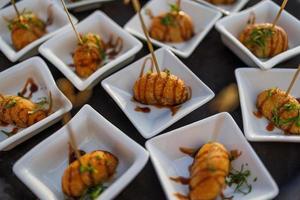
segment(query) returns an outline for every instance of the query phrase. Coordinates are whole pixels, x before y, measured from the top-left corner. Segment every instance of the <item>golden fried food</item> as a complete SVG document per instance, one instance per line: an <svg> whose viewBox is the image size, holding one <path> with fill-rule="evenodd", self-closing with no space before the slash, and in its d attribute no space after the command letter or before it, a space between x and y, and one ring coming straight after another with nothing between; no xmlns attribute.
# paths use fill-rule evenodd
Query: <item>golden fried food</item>
<svg viewBox="0 0 300 200"><path fill-rule="evenodd" d="M172 42L177 43L182 42L188 40L193 37L194 33L194 27L193 22L191 17L182 11L174 11L166 13L165 13L155 17L153 17L151 26L149 32L150 36L155 39L160 41L167 42Z"/></svg>
<svg viewBox="0 0 300 200"><path fill-rule="evenodd" d="M144 104L152 105L169 106L173 106L181 104L190 99L191 95L190 88L185 85L185 82L176 76L171 74L168 72L160 72L160 74L152 72L145 74L136 81L134 87L134 99Z"/></svg>
<svg viewBox="0 0 300 200"><path fill-rule="evenodd" d="M221 193L225 186L225 177L229 174L230 166L229 154L225 147L221 144L216 142L206 143L198 152L190 169L190 180L189 185L190 189L189 198L191 200L212 200L217 198Z"/></svg>
<svg viewBox="0 0 300 200"><path fill-rule="evenodd" d="M273 57L287 50L288 48L288 36L286 32L282 27L276 26L272 29L272 24L268 23L262 23L260 24L251 24L246 27L242 32L239 37L240 42L244 44L250 51L258 57L261 58L268 58Z"/></svg>
<svg viewBox="0 0 300 200"><path fill-rule="evenodd" d="M258 95L257 100L257 108L260 113L269 120L277 127L281 129L286 133L291 134L300 134L300 105L298 101L294 97L289 94L287 95L285 91L276 88L274 89L269 89L262 92Z"/></svg>
<svg viewBox="0 0 300 200"><path fill-rule="evenodd" d="M88 33L82 37L82 40L83 44L79 44L79 45L75 50L73 57L73 60L75 67L76 72L80 77L85 78L89 76L96 71L99 67L104 58L105 49L105 45L102 40L100 36L92 33Z"/></svg>
<svg viewBox="0 0 300 200"><path fill-rule="evenodd" d="M30 12L25 12L19 17L14 18L16 19L11 20L8 26L11 31L11 37L13 45L16 50L20 50L29 44L43 36L46 32L46 24L35 15L34 13Z"/></svg>
<svg viewBox="0 0 300 200"><path fill-rule="evenodd" d="M222 4L226 5L235 3L237 1L235 0L204 0L213 4L219 5L217 4Z"/></svg>
<svg viewBox="0 0 300 200"><path fill-rule="evenodd" d="M47 117L51 111L52 103L45 100L43 100L37 103L35 103L25 98L24 98L17 96L4 96L0 95L0 122L2 122L8 124L13 124L17 126L17 127L24 128L28 127L41 120ZM49 108L47 108L43 107L47 104L48 105L49 103Z"/></svg>
<svg viewBox="0 0 300 200"><path fill-rule="evenodd" d="M64 172L62 179L62 187L63 191L67 196L72 197L78 197L82 196L89 187L97 185L109 180L114 174L116 170L118 163L118 159L112 154L108 152L99 150L83 155L80 159L82 163L81 166L78 160L71 163L68 167Z"/></svg>

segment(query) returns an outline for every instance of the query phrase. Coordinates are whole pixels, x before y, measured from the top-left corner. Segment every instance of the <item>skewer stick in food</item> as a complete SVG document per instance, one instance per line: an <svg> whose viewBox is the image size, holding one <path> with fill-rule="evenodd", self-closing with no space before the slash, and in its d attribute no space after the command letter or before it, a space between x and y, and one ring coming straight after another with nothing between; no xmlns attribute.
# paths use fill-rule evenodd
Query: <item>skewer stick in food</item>
<svg viewBox="0 0 300 200"><path fill-rule="evenodd" d="M81 155L77 147L76 139L75 138L73 134L72 128L70 127L70 123L67 122L70 120L70 113L68 113L64 115L63 120L63 124L65 124L69 135L69 141L72 148L75 153L75 155L77 159L81 166L82 166L82 165L81 158L80 160Z"/></svg>
<svg viewBox="0 0 300 200"><path fill-rule="evenodd" d="M70 23L73 29L80 44L83 44L83 42L80 36L80 35L77 30L72 20L68 10L65 4L64 0L61 0L61 2L68 17Z"/></svg>
<svg viewBox="0 0 300 200"><path fill-rule="evenodd" d="M280 17L282 12L283 11L285 7L288 2L288 0L284 0L278 13L272 24L272 28L274 28Z"/></svg>
<svg viewBox="0 0 300 200"><path fill-rule="evenodd" d="M152 44L150 40L149 34L147 29L143 18L141 14L141 8L139 0L132 0L133 6L139 17L142 27L144 33L147 40L147 44L153 60L157 73L160 75L160 70L158 64L157 59L154 53L154 49Z"/></svg>
<svg viewBox="0 0 300 200"><path fill-rule="evenodd" d="M177 0L176 3L177 6L180 11L181 5L181 0Z"/></svg>
<svg viewBox="0 0 300 200"><path fill-rule="evenodd" d="M18 18L20 18L20 13L17 8L15 1L16 0L11 0L11 4L13 5L14 9L17 14Z"/></svg>
<svg viewBox="0 0 300 200"><path fill-rule="evenodd" d="M287 91L286 92L286 96L289 94L292 88L293 87L296 80L300 72L300 63L298 67L298 68L289 86Z"/></svg>

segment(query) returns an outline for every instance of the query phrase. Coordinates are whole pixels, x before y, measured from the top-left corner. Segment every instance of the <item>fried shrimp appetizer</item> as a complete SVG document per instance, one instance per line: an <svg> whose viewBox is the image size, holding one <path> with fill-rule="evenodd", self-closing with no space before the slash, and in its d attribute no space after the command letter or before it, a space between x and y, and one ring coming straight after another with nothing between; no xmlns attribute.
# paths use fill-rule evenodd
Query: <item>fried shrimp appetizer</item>
<svg viewBox="0 0 300 200"><path fill-rule="evenodd" d="M50 101L49 103L46 99L42 99L42 100L36 103L35 103L25 98L17 96L6 96L0 95L0 122L7 124L12 124L18 126L16 127L24 128L28 127L47 117L50 113L51 111L52 105L51 94L50 97ZM48 108L44 107L48 104Z"/></svg>
<svg viewBox="0 0 300 200"><path fill-rule="evenodd" d="M92 74L100 67L104 64L106 60L112 59L122 51L123 45L123 40L118 36L114 43L112 34L109 40L106 44L103 40L98 34L89 33L81 37L83 43L78 45L73 54L73 60L75 68L76 73L82 78L86 78Z"/></svg>
<svg viewBox="0 0 300 200"><path fill-rule="evenodd" d="M226 5L232 4L236 2L236 0L204 0L206 1L213 4L217 5L221 4Z"/></svg>
<svg viewBox="0 0 300 200"><path fill-rule="evenodd" d="M81 165L78 160L72 162L64 172L62 179L62 189L65 194L70 197L81 197L89 188L97 185L109 180L114 174L118 165L118 159L114 155L110 153L105 151L98 150L84 155L80 157Z"/></svg>
<svg viewBox="0 0 300 200"><path fill-rule="evenodd" d="M96 34L90 33L87 34L83 36L82 37L82 41L83 43L78 45L73 55L73 60L75 67L76 73L81 77L85 78L89 76L96 71L103 60L104 58L105 49L105 45L100 36Z"/></svg>
<svg viewBox="0 0 300 200"><path fill-rule="evenodd" d="M29 44L43 36L46 32L46 23L45 23L36 15L32 12L26 12L28 11L24 12L19 16L9 21L9 23L8 27L11 32L11 37L13 45L16 50L20 50Z"/></svg>
<svg viewBox="0 0 300 200"><path fill-rule="evenodd" d="M230 159L229 153L223 145L219 143L215 142L211 142L204 145L197 153L194 159L194 161L190 168L190 180L189 185L190 189L189 198L191 200L209 200L216 199L221 193L225 186L225 179L229 173L230 169Z"/></svg>
<svg viewBox="0 0 300 200"><path fill-rule="evenodd" d="M272 23L263 23L255 24L255 17L251 16L249 23L244 30L240 33L239 38L240 42L246 46L253 54L260 58L270 58L275 56L287 50L288 48L288 36L285 30L277 25L273 27Z"/></svg>
<svg viewBox="0 0 300 200"><path fill-rule="evenodd" d="M180 42L186 41L193 37L194 33L194 27L192 19L189 15L179 9L177 5L171 5L171 11L154 17L151 14L152 22L149 31L150 36L155 39L160 41L167 42L179 43Z"/></svg>
<svg viewBox="0 0 300 200"><path fill-rule="evenodd" d="M145 104L149 105L168 106L175 106L181 104L190 99L191 95L190 89L183 80L176 76L171 74L168 70L159 73L153 72L153 64L149 73L143 74L146 62L150 59L146 59L143 66L139 79L135 82L133 90L134 92L134 99L139 102Z"/></svg>
<svg viewBox="0 0 300 200"><path fill-rule="evenodd" d="M289 94L286 94L286 92L278 88L273 89L269 89L262 92L258 95L257 99L257 103L256 105L259 113L260 113L269 120L273 124L277 127L281 129L287 134L291 134L300 135L300 105L296 98L295 98Z"/></svg>

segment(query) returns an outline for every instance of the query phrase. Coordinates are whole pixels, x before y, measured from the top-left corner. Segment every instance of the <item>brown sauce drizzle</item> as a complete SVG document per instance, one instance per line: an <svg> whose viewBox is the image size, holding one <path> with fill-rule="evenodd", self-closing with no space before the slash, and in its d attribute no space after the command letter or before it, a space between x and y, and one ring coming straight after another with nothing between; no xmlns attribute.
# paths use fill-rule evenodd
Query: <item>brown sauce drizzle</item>
<svg viewBox="0 0 300 200"><path fill-rule="evenodd" d="M191 199L187 196L180 193L174 193L174 196L178 198L178 200L189 200Z"/></svg>
<svg viewBox="0 0 300 200"><path fill-rule="evenodd" d="M29 78L26 82L23 88L18 94L18 96L23 97L29 99L32 97L33 93L37 92L39 88L37 84L36 84L32 78ZM29 95L27 96L24 95L27 93L28 89L29 87Z"/></svg>
<svg viewBox="0 0 300 200"><path fill-rule="evenodd" d="M198 152L196 150L192 148L180 147L179 149L181 153L182 151L182 153L192 157L195 157L195 154Z"/></svg>
<svg viewBox="0 0 300 200"><path fill-rule="evenodd" d="M253 111L253 114L258 118L262 118L263 116L261 111Z"/></svg>
<svg viewBox="0 0 300 200"><path fill-rule="evenodd" d="M266 127L266 130L270 131L270 132L274 130L275 128L275 127L274 123L271 122L270 121Z"/></svg>
<svg viewBox="0 0 300 200"><path fill-rule="evenodd" d="M188 185L190 181L190 178L187 178L179 176L180 177L170 177L171 180L175 182L179 183L183 185Z"/></svg>
<svg viewBox="0 0 300 200"><path fill-rule="evenodd" d="M148 107L144 107L136 106L135 111L140 112L146 113L150 113L151 111L152 110Z"/></svg>

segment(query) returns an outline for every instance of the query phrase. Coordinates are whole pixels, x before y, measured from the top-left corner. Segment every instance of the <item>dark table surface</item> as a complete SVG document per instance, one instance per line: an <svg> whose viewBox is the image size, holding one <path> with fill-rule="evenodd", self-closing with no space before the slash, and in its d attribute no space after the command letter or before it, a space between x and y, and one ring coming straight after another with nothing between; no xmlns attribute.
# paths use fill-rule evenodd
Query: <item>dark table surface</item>
<svg viewBox="0 0 300 200"><path fill-rule="evenodd" d="M218 32L213 28L188 59L181 59L193 72L217 94L222 88L235 81L234 70L238 67L245 67L246 65L226 47L222 43ZM300 182L300 145L296 143L274 143L256 142L258 143L250 143L279 186L280 190L280 195L275 199L300 199L300 191L298 186ZM17 199L36 199L35 195L13 174L12 168L15 162L36 145L59 129L62 123L57 123L8 152L0 152L0 200ZM137 142L143 146L146 141L137 131L117 105L104 90L99 83L94 89L93 97L87 102L103 116ZM162 200L166 198L150 160L141 172L119 195L116 199L123 200L131 200L135 199L142 200ZM100 8L103 11L119 24L122 26L135 14L131 7L123 5L121 0L118 0L113 2L107 3ZM209 110L208 103L188 115L174 124L162 132L167 132L205 118L215 113ZM300 19L300 0L290 0L286 8L290 13ZM295 68L300 62L300 56L296 57L275 67L288 68ZM16 64L11 62L0 52L0 72ZM243 129L241 110L240 108L230 113L242 130ZM55 80L63 76L54 66L47 62ZM79 13L72 13L79 19L83 19L94 11L91 10ZM137 54L136 59L145 56L149 52L144 44L144 48ZM246 7L256 4L260 0L250 0ZM281 4L281 0L274 0L277 4ZM79 110L75 108L72 112L74 114ZM143 4L147 1L142 1Z"/></svg>

